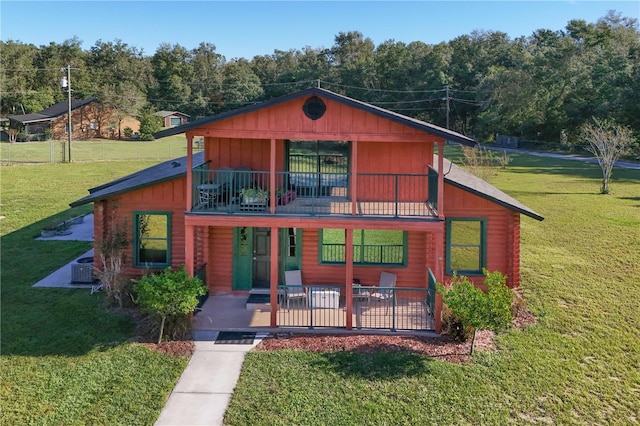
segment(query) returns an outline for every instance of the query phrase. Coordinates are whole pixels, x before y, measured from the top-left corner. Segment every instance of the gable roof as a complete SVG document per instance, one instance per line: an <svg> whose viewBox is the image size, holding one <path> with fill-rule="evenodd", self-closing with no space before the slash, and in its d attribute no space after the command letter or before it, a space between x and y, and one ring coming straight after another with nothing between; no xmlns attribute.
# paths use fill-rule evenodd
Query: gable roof
<svg viewBox="0 0 640 426"><path fill-rule="evenodd" d="M177 134L206 125L211 124L240 115L281 104L296 99L308 97L313 95L335 101L353 108L365 111L380 117L424 132L442 137L447 140L469 146L475 146L476 142L472 139L456 132L382 108L320 88L310 88L305 90L258 103L216 115L199 119L183 125L174 127L154 134L155 138L160 138Z"/></svg>
<svg viewBox="0 0 640 426"><path fill-rule="evenodd" d="M81 205L101 200L159 183L175 179L179 177L186 176L186 157L187 156L167 161L139 171L99 186L89 189L90 194L69 204L72 208ZM205 164L203 151L193 155L193 168Z"/></svg>
<svg viewBox="0 0 640 426"><path fill-rule="evenodd" d="M155 115L164 118L168 116L175 115L180 115L186 117L190 117L189 115L178 111L170 111L162 110L155 113L153 114Z"/></svg>
<svg viewBox="0 0 640 426"><path fill-rule="evenodd" d="M542 216L510 196L484 180L472 174L448 160L443 158L444 177L444 181L465 191L469 192L510 209L540 221L545 220ZM434 166L437 170L437 155L434 155Z"/></svg>
<svg viewBox="0 0 640 426"><path fill-rule="evenodd" d="M9 115L8 118L19 123L24 124L47 121L51 121L68 113L69 106L68 105L68 100L57 103L36 113L17 115ZM71 110L73 111L87 105L96 100L95 96L80 100L72 99L71 104Z"/></svg>

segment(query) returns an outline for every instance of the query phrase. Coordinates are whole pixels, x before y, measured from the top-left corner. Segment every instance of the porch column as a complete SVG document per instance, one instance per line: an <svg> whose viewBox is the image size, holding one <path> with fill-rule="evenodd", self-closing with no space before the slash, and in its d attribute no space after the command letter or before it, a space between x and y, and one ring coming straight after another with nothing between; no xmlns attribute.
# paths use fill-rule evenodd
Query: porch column
<svg viewBox="0 0 640 426"><path fill-rule="evenodd" d="M445 141L441 139L438 143L438 183L437 206L438 206L437 211L439 219L444 219L444 206L443 202L444 188L444 149Z"/></svg>
<svg viewBox="0 0 640 426"><path fill-rule="evenodd" d="M440 229L434 233L435 255L437 259L434 274L437 282L444 283L445 265L445 222L442 222L442 225ZM441 332L442 318L441 319L443 305L442 296L438 293L436 293L435 301L434 324L435 331L439 333Z"/></svg>
<svg viewBox="0 0 640 426"><path fill-rule="evenodd" d="M351 148L351 176L350 191L351 201L352 215L357 215L357 191L358 181L357 177L358 169L358 141L352 141Z"/></svg>
<svg viewBox="0 0 640 426"><path fill-rule="evenodd" d="M276 176L275 172L276 166L276 139L272 138L270 142L270 172L269 176L270 180L269 187L270 209L270 214L275 214L276 206Z"/></svg>
<svg viewBox="0 0 640 426"><path fill-rule="evenodd" d="M193 135L187 134L187 146L186 169L186 211L190 212L193 206L192 202L193 192L193 175L192 171L193 167L193 161L192 157L193 151Z"/></svg>
<svg viewBox="0 0 640 426"><path fill-rule="evenodd" d="M345 229L345 294L346 316L346 323L345 325L347 330L351 330L353 326L352 320L353 285L353 229Z"/></svg>
<svg viewBox="0 0 640 426"><path fill-rule="evenodd" d="M195 227L192 225L185 225L185 265L186 271L189 276L194 276L194 233Z"/></svg>
<svg viewBox="0 0 640 426"><path fill-rule="evenodd" d="M278 258L279 250L278 252L279 228L277 227L271 227L270 246L270 294L271 308L270 327L274 329L277 325L277 310L278 288L277 290L278 283L279 269Z"/></svg>

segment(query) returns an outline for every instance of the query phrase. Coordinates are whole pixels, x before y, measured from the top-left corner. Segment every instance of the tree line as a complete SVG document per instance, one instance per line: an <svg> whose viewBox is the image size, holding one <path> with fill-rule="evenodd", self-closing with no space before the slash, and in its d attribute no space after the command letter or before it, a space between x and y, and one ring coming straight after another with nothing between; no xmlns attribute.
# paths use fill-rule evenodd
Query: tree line
<svg viewBox="0 0 640 426"><path fill-rule="evenodd" d="M78 38L40 46L10 40L1 42L0 111L2 115L36 112L66 98L59 84L64 66L71 66L73 98L95 95L101 102L125 115L139 115L144 108L185 112L195 118L218 113L318 85L326 89L473 136L480 141L491 141L496 134L507 134L540 141L565 142L578 139L582 125L592 119L608 119L634 130L637 138L640 130L640 34L637 20L611 11L594 23L571 19L563 30L539 29L529 36L512 39L505 33L496 31L477 31L437 44L388 40L378 45L358 31L340 32L331 47L306 47L256 56L250 60L242 58L227 59L217 52L214 44L205 41L192 50L178 44L161 44L152 56L120 40L98 41L86 51Z"/></svg>

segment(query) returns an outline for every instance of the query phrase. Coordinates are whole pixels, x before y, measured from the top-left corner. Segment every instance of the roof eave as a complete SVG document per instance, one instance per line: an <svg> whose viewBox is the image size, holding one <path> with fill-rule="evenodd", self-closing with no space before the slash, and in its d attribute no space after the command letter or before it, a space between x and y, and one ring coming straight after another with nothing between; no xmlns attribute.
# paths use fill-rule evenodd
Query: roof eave
<svg viewBox="0 0 640 426"><path fill-rule="evenodd" d="M543 221L544 217L538 214L532 210L523 209L491 196L487 194L446 178L446 176L444 177L445 182L465 191L485 199L509 209L525 215L539 221Z"/></svg>

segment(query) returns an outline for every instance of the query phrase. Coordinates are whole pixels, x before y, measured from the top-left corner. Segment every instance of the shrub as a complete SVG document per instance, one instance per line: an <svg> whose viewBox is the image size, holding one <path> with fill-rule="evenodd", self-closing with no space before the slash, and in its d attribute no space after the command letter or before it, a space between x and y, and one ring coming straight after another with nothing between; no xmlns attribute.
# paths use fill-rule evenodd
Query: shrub
<svg viewBox="0 0 640 426"><path fill-rule="evenodd" d="M133 133L133 129L129 127L125 127L123 130L123 132L126 138L131 138L131 137Z"/></svg>
<svg viewBox="0 0 640 426"><path fill-rule="evenodd" d="M447 286L438 283L438 290L443 296L443 301L449 311L447 315L447 328L454 333L454 337L464 340L468 335L468 328L473 330L471 352L473 352L476 330L488 329L498 332L506 328L510 323L513 317L511 309L514 293L506 285L506 277L498 271L490 272L484 269L485 277L484 283L487 289L485 293L478 288L464 276L455 275Z"/></svg>
<svg viewBox="0 0 640 426"><path fill-rule="evenodd" d="M139 280L134 286L134 290L137 294L136 301L144 312L156 316L160 319L160 325L158 343L162 341L165 326L179 325L183 323L182 317L189 315L196 307L198 303L198 296L206 294L206 288L199 278L188 276L184 266L177 269L166 268L163 272L146 276ZM167 334L174 335L174 330L168 329Z"/></svg>

